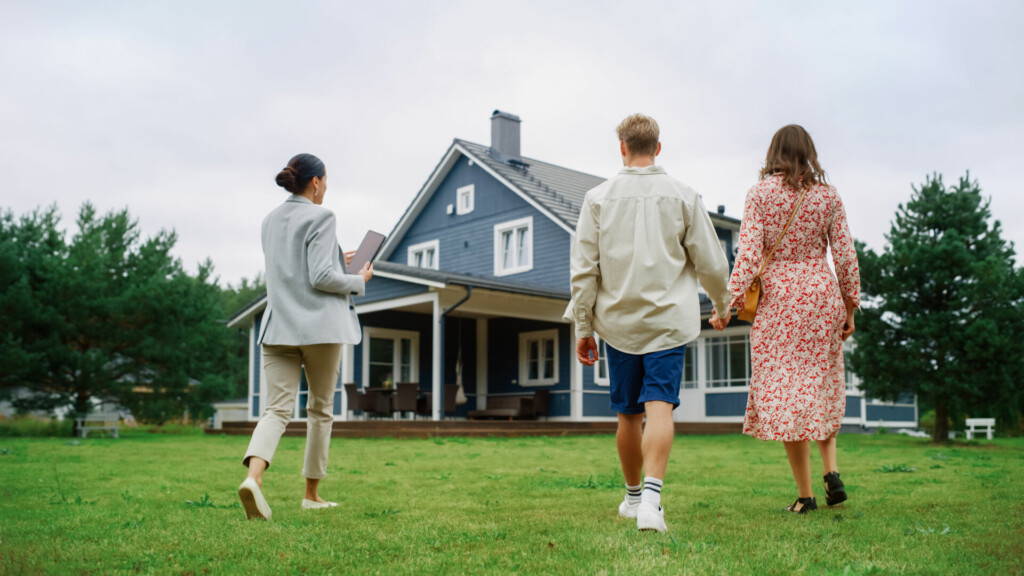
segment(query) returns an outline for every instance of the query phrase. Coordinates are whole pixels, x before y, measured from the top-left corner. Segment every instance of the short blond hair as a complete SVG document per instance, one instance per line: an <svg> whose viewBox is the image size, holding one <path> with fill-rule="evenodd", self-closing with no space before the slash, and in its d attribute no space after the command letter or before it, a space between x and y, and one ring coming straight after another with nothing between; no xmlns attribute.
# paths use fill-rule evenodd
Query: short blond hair
<svg viewBox="0 0 1024 576"><path fill-rule="evenodd" d="M637 156L656 156L659 140L660 130L656 121L651 117L637 113L626 117L618 126L616 130L619 139L625 143L630 154Z"/></svg>

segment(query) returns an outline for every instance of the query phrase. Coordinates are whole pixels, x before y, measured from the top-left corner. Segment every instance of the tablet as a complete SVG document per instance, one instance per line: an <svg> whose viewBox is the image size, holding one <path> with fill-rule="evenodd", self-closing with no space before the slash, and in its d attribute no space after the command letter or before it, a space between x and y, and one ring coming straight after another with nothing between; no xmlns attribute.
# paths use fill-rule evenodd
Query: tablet
<svg viewBox="0 0 1024 576"><path fill-rule="evenodd" d="M370 230L365 235L350 264L346 266L346 270L350 273L358 273L362 268L365 263L373 261L379 253L386 238L383 234ZM344 262L344 255L341 260Z"/></svg>

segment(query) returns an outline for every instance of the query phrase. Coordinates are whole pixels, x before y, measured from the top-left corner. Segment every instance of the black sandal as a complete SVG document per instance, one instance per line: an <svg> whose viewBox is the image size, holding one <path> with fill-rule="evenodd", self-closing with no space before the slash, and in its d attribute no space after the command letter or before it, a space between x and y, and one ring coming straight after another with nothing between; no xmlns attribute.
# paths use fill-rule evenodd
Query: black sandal
<svg viewBox="0 0 1024 576"><path fill-rule="evenodd" d="M830 472L824 476L826 496L826 502L829 507L845 502L848 497L843 483L840 479L838 472Z"/></svg>
<svg viewBox="0 0 1024 576"><path fill-rule="evenodd" d="M792 504L786 508L787 511L799 514L806 514L808 511L817 510L816 498L812 497L807 498L799 498Z"/></svg>

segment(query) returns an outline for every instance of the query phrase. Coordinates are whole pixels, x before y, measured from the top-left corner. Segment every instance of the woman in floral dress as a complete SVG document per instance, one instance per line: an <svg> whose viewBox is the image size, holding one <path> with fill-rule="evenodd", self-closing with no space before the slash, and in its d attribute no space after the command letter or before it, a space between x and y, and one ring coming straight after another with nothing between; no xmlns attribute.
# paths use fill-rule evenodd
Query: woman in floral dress
<svg viewBox="0 0 1024 576"><path fill-rule="evenodd" d="M854 332L854 312L859 306L860 281L858 263L843 204L835 188L827 184L810 135L799 125L787 125L774 134L759 182L748 191L740 234L739 250L729 285L734 307L743 308L745 292L757 274L763 259L780 236L792 213L793 220L761 275L762 297L751 331L752 374L743 432L759 439L783 441L798 490L798 499L786 509L800 514L817 508L811 486L809 442L817 442L822 457L827 501L830 506L846 500L836 461L836 439L845 411L843 341ZM830 247L838 280L825 258Z"/></svg>

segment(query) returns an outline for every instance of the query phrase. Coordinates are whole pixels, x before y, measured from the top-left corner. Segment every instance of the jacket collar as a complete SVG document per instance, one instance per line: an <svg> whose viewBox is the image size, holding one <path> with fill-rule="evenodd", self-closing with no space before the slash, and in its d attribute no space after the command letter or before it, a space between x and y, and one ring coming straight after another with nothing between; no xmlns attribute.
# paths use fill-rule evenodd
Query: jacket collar
<svg viewBox="0 0 1024 576"><path fill-rule="evenodd" d="M662 167L655 165L644 167L623 167L618 173L628 175L640 175L663 174L667 173Z"/></svg>
<svg viewBox="0 0 1024 576"><path fill-rule="evenodd" d="M307 198L300 195L292 194L284 201L287 202L298 203L313 204L313 202Z"/></svg>

